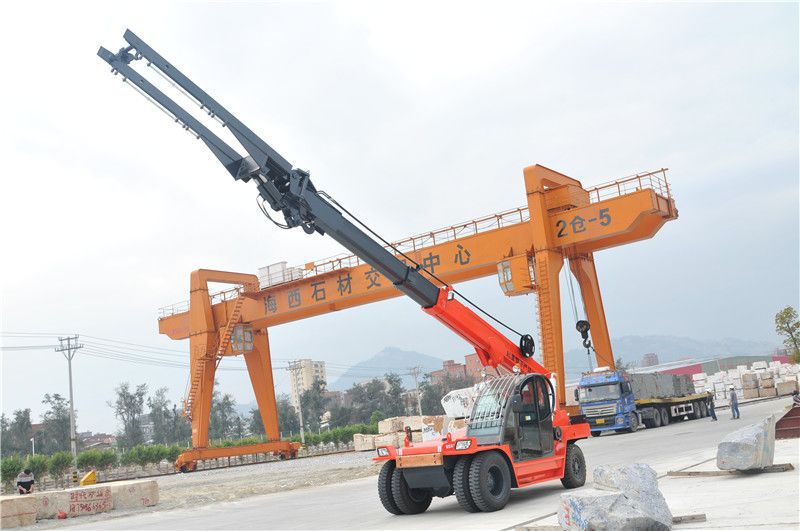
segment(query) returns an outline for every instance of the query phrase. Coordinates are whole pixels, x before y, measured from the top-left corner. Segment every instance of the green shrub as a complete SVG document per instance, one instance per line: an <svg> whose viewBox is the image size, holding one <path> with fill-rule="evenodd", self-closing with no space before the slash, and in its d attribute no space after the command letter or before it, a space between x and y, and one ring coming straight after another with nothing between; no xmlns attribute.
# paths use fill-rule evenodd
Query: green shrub
<svg viewBox="0 0 800 531"><path fill-rule="evenodd" d="M122 466L126 466L135 465L136 463L135 459L135 455L132 449L128 451L123 453L119 457L119 462Z"/></svg>
<svg viewBox="0 0 800 531"><path fill-rule="evenodd" d="M13 455L3 457L0 463L0 475L2 482L6 487L7 490L10 490L17 476L24 468L24 462L19 456Z"/></svg>
<svg viewBox="0 0 800 531"><path fill-rule="evenodd" d="M98 461L96 465L98 469L106 470L113 467L117 465L118 461L118 455L116 451L110 448L97 452L99 452Z"/></svg>
<svg viewBox="0 0 800 531"><path fill-rule="evenodd" d="M184 450L184 448L179 445L175 444L168 448L168 454L167 459L173 464Z"/></svg>
<svg viewBox="0 0 800 531"><path fill-rule="evenodd" d="M36 481L43 480L48 471L49 459L46 455L29 455L26 460L24 468L32 471Z"/></svg>
<svg viewBox="0 0 800 531"><path fill-rule="evenodd" d="M56 481L62 484L65 473L72 465L72 453L65 451L60 451L51 455L48 465L49 476Z"/></svg>
<svg viewBox="0 0 800 531"><path fill-rule="evenodd" d="M87 471L92 468L98 468L101 458L101 452L96 449L89 449L78 454L77 459L77 466L79 469Z"/></svg>

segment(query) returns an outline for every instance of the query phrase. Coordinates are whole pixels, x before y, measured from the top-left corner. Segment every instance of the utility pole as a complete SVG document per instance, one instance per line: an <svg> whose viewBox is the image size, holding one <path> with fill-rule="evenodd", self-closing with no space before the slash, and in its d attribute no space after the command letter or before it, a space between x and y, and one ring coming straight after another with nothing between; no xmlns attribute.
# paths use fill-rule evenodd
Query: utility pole
<svg viewBox="0 0 800 531"><path fill-rule="evenodd" d="M77 446L75 426L75 414L73 394L72 361L78 349L83 348L84 345L78 343L78 335L68 337L59 337L60 346L54 350L62 353L68 362L69 384L70 418L70 441L71 451L73 458L73 466L77 466L76 462L77 456Z"/></svg>
<svg viewBox="0 0 800 531"><path fill-rule="evenodd" d="M421 372L421 366L418 365L409 369L414 380L416 391L417 405L418 411L418 415L422 416L421 401L421 397L419 387L418 377Z"/></svg>
<svg viewBox="0 0 800 531"><path fill-rule="evenodd" d="M299 361L290 361L289 366L292 382L291 380L292 387L297 390L298 402L298 412L300 427L300 432L301 444L305 444L304 423L302 409L302 394L300 390L299 383L296 379L295 373L301 369L301 365Z"/></svg>

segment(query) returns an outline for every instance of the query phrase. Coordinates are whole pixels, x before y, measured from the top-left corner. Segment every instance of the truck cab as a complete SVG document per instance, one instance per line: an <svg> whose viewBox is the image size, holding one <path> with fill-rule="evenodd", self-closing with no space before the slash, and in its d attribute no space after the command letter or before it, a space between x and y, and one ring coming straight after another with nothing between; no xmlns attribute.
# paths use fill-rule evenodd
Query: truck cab
<svg viewBox="0 0 800 531"><path fill-rule="evenodd" d="M589 424L592 436L599 436L604 431L612 430L623 431L633 431L641 424L630 379L625 371L613 371L606 367L601 367L588 373L584 373L575 392L575 397L579 404L580 414L584 416Z"/></svg>

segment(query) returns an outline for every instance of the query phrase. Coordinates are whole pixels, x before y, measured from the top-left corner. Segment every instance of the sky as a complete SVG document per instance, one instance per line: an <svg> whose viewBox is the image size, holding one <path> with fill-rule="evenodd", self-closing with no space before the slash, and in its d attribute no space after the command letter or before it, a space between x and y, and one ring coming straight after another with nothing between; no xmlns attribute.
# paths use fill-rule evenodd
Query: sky
<svg viewBox="0 0 800 531"><path fill-rule="evenodd" d="M3 67L2 173L0 177L2 378L2 412L29 407L38 420L44 393L67 394L67 362L50 348L59 334L79 334L86 347L73 361L78 430L113 431L118 427L108 403L120 381L167 388L177 402L185 390L189 370L104 359L102 351L188 361L188 345L157 334L157 308L188 298L189 272L203 268L255 273L258 267L281 261L298 265L343 251L332 239L273 228L256 208L254 187L233 181L205 147L114 76L95 53L100 44L115 52L129 27L242 120L295 165L312 171L313 180L388 239L397 239L525 204L522 168L538 162L590 185L665 166L680 215L649 240L600 252L595 256L611 336L659 334L708 339L731 337L779 344L772 319L779 308L799 303L798 4L602 3L557 5L428 2L370 3L138 3L135 8L107 4L18 2L0 7L0 51ZM276 368L293 358L309 357L330 362L329 377L389 346L457 360L470 347L417 309L411 300L397 299L276 327L269 334ZM504 298L494 277L464 283L458 288L515 327L532 329L533 298ZM254 398L245 372L220 372L220 387L244 404ZM288 391L287 371L275 368L278 391ZM230 370L244 367L236 358L223 363ZM43 346L37 350L11 350L11 346Z"/></svg>

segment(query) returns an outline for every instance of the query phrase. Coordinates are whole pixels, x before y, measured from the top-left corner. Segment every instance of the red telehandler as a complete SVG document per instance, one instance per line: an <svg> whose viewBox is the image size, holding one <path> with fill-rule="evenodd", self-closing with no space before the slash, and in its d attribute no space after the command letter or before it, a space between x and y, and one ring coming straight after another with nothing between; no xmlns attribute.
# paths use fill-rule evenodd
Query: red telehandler
<svg viewBox="0 0 800 531"><path fill-rule="evenodd" d="M589 427L581 417L572 417L557 407L550 372L533 360L534 344L530 335L521 335L517 345L454 296L457 292L383 240L327 194L316 189L308 172L294 167L275 150L128 29L123 36L128 44L115 54L101 47L97 54L112 67L112 72L139 90L206 145L236 180L253 181L258 189L260 205L265 215L281 228L301 227L307 234L326 233L389 280L430 314L473 346L484 366L505 368L511 373L479 383L478 394L465 428L437 440L413 445L407 438L402 448L379 447L377 459L385 461L379 476L378 493L384 508L395 515L425 512L434 496L444 497L454 494L467 512L501 510L508 502L510 490L558 478L567 489L584 485L586 473L585 461L576 441L589 437ZM232 133L248 154L244 157L130 66L141 59L145 61ZM272 220L268 208L283 215L284 223ZM356 226L344 213L364 228Z"/></svg>

